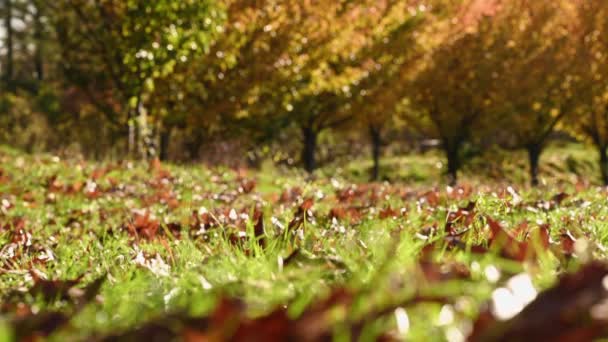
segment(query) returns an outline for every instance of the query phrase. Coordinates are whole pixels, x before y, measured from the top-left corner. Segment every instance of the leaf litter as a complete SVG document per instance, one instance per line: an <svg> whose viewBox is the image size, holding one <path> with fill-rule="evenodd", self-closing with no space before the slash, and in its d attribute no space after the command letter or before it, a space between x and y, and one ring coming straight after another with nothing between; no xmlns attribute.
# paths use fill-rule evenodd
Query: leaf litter
<svg viewBox="0 0 608 342"><path fill-rule="evenodd" d="M179 264L194 264L203 292L217 302L203 314L187 311L188 305L176 306L123 328L92 331L86 340L182 339L186 341L262 341L273 340L318 341L347 336L352 340L370 336L386 340L415 338L421 312L436 311L435 327L449 337L477 341L507 341L528 339L586 341L608 336L608 266L602 261L606 254L602 232L588 227L597 225L608 212L593 212L606 194L588 189L577 195L563 190L545 199L546 193L517 191L510 187L465 184L455 188L408 188L395 184L350 184L344 181L319 179L304 186L274 183L272 193L259 193L263 187L255 173L205 170L201 178L193 179L181 170L153 161L140 174L122 164L90 165L83 163L70 169L68 161L62 161L67 171L42 173L23 183L28 163L2 165L1 179L12 191L0 193L0 274L3 284L1 315L17 340L35 340L70 332L86 308L101 308L105 293L114 287L122 269L145 275L160 283L179 278ZM269 278L281 281L288 296L261 304L244 293L247 279L221 273L226 278L202 276L211 264L241 261L250 267L267 258L275 265ZM86 262L86 254L96 247L102 250L112 243L122 244L121 253L102 269L91 263L88 272L75 277L56 277L58 264L65 263L65 250L71 245L85 247L78 261ZM312 276L321 287L303 296L293 289L293 282L302 281ZM196 262L183 259L183 247L192 245L206 257ZM163 294L166 303L189 292L172 289ZM540 277L548 262L552 269ZM268 285L257 281L258 289Z"/></svg>

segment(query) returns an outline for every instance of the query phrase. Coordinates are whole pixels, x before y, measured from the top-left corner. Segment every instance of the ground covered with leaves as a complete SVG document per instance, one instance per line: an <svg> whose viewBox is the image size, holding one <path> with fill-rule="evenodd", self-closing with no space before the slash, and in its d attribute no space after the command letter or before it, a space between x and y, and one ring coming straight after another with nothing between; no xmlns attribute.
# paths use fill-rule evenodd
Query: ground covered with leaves
<svg viewBox="0 0 608 342"><path fill-rule="evenodd" d="M4 148L0 152L0 340L98 340L111 341L134 340L237 341L392 340L507 341L529 339L580 341L603 337L608 331L608 264L604 263L608 233L607 189L581 184L546 186L537 190L507 185L462 185L455 187L380 183L355 185L338 177L321 177L311 180L299 175L262 172L126 162L98 163L62 159L48 155L26 155Z"/></svg>

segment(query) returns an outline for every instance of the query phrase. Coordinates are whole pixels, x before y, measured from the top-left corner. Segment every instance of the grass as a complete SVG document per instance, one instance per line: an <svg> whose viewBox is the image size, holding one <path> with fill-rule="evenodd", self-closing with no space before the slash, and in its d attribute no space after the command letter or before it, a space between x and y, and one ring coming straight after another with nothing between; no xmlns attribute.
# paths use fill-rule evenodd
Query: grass
<svg viewBox="0 0 608 342"><path fill-rule="evenodd" d="M556 185L563 183L575 183L581 179L599 185L599 171L596 152L581 144L557 143L548 146L541 156L540 167L540 178L545 184ZM491 148L464 164L462 178L466 183L485 184L525 184L528 180L528 171L527 156L524 150L512 151L504 151ZM396 156L390 155L382 160L381 176L395 182L433 186L441 182L445 168L445 161L440 151L432 150L420 154L400 155ZM328 167L323 175L332 175L337 173L352 181L359 182L366 182L369 178L369 171L372 166L371 160L354 160L344 167Z"/></svg>
<svg viewBox="0 0 608 342"><path fill-rule="evenodd" d="M387 334L394 338L421 341L462 340L472 332L473 325L496 289L504 286L511 277L525 272L539 291L552 287L563 272L572 271L589 259L603 259L608 241L606 191L589 185L583 189L572 184L581 176L594 172L593 158L579 146L552 147L542 161L546 184L542 189L530 189L521 184L526 179L519 162L501 161L516 189L507 190L507 183L492 180L487 164L483 176L474 176L468 168L461 186L453 189L441 185L437 154L387 159L383 172L408 183L357 184L367 163L355 162L338 171L322 170L316 180L308 181L299 172L282 173L267 165L261 172L209 169L198 166L152 165L131 162L101 163L61 159L48 155L26 155L7 148L0 149L0 290L5 304L1 307L0 339L23 337L15 328L15 319L49 311L72 312L70 299L28 294L37 277L50 280L83 278L76 287L81 287L100 277L106 278L98 295L70 318L70 324L58 326L48 337L49 341L82 340L129 331L177 311L192 318L211 314L221 298L239 298L246 303L247 317L260 317L283 305L294 320L338 288L347 288L354 300L346 312L333 312L331 330L335 338L372 340ZM494 247L483 253L471 253L471 246L488 246L488 217L501 222L505 229L524 241L524 231L515 228L528 221L526 232L539 232L547 223L552 245L544 248L530 238L531 252L523 259L504 257L506 246ZM444 229L450 213L466 206L471 200L476 203L472 221L465 222L464 216L452 222L458 231L469 230L461 239L466 248L449 249L449 233ZM438 302L404 305L410 328L398 327L392 307L417 296L446 298ZM564 232L571 234L580 248L571 251L562 244ZM255 210L263 212L264 234L256 233ZM309 213L296 214L308 198L314 199ZM196 223L205 217L218 224L204 229ZM299 228L288 228L295 216L304 219ZM569 194L562 203L550 200L559 193ZM361 329L352 329L353 322L363 322ZM381 315L372 314L386 308L392 309ZM422 250L432 245L431 254Z"/></svg>

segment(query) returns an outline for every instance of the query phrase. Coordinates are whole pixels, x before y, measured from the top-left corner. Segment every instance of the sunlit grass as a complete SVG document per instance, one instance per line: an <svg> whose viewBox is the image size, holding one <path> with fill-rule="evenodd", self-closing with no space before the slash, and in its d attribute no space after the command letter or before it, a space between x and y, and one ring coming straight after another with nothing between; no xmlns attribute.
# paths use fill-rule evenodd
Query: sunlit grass
<svg viewBox="0 0 608 342"><path fill-rule="evenodd" d="M169 175L164 188L155 189L151 182L157 177L147 164L119 165L95 181L100 188L109 189L96 198L88 198L81 189L75 193L47 190L52 176L65 187L91 180L89 175L103 165L59 160L51 156L29 156L1 150L2 169L10 176L10 181L0 184L0 198L9 203L0 216L0 243L6 247L11 241L11 221L23 217L34 247L13 258L2 252L0 279L0 293L31 287L31 271L51 279L71 279L84 274L85 283L105 274L107 279L98 298L75 317L70 326L52 337L56 341L127 330L167 313L185 312L191 315L204 315L210 311L219 297L226 296L245 299L249 315L256 317L284 305L295 318L309 305L336 288L345 287L358 294L349 316L355 318L420 294L453 298L452 304L418 304L368 322L362 334L369 338L388 331L399 333L408 318L408 329L400 336L415 340L455 340L468 334L479 310L511 276L526 273L537 291L552 286L558 275L576 263L550 251L540 250L536 258L522 263L501 258L494 253L476 254L468 250L437 249L432 256L432 262L442 265L460 265L470 272L470 278L435 282L427 280L419 265L422 249L431 242L445 240L446 214L475 200L477 216L465 243L485 244L483 216L491 216L509 230L526 220L532 230L546 223L551 225L551 238L557 242L564 229L601 247L607 243L605 192L597 187L578 193L568 184L535 190L516 185L522 206L513 205L513 199L502 186L478 185L477 190L461 196L443 186L437 191L438 203L429 204L424 194L431 180L416 184L377 185L378 196L372 197L370 189L342 204L336 196L350 185L349 174L335 174L332 181L323 176L310 183L301 175L249 171L246 177L258 180L252 193L239 193L238 175L231 170L211 171L198 166L182 167L166 165ZM156 238L150 241L130 235L123 226L133 218L132 210L145 208L142 200L157 191L174 192L181 204L173 210L161 202L147 206L162 225ZM229 224L210 229L200 236L189 234L193 213L203 207L209 211L234 209L249 216L241 230L243 242L235 245L232 234L236 228ZM421 156L387 160L387 166L415 164L403 172L426 174L428 168L434 168L439 157ZM305 220L299 232L287 230L299 203L297 198L314 198L314 221ZM330 210L340 205L364 208L359 223L329 218ZM260 245L254 231L253 209L256 204L264 211L266 247ZM548 200L562 190L570 194L563 205L547 211L535 205L536 201ZM42 302L34 298L26 298L26 303L39 311L64 308L63 302ZM580 150L570 148L565 154L556 150L547 153L547 160L563 160L569 156L587 158ZM303 193L292 201L280 202L281 195L297 185ZM395 218L379 218L380 210L392 207L399 213ZM180 237L167 232L169 222L182 225ZM593 258L604 258L604 249L595 248ZM53 254L50 260L40 261L42 250ZM300 254L286 265L285 259L297 249ZM570 179L565 170L561 178Z"/></svg>

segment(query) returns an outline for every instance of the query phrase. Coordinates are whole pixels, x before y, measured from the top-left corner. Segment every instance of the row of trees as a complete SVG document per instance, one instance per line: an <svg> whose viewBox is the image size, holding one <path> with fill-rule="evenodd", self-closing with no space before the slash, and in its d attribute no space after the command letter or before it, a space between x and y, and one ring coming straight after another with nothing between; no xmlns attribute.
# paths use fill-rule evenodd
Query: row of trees
<svg viewBox="0 0 608 342"><path fill-rule="evenodd" d="M75 140L101 154L117 148L132 156L168 158L171 145L198 157L203 142L215 139L237 139L248 142L273 141L282 131L301 138L301 165L309 172L316 168L319 136L329 131L337 135L358 133L369 138L374 161L373 178L378 178L380 156L387 134L407 130L421 137L438 139L447 159L447 172L454 183L465 158L463 152L469 146L496 144L508 149L525 149L528 153L532 184L538 183L538 160L554 132L561 131L591 143L599 152L603 181L608 182L608 7L603 0L341 0L223 0L55 0L2 0L3 28L2 68L4 93L0 107L7 132L3 139L15 141L16 127L30 116L42 117L46 128L55 132L57 144Z"/></svg>

